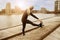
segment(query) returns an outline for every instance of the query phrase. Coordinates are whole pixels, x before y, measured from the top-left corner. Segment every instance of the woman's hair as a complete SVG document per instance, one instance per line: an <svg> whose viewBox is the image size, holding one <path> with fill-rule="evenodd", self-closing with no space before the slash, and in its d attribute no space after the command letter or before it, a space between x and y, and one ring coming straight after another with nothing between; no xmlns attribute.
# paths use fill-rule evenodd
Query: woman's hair
<svg viewBox="0 0 60 40"><path fill-rule="evenodd" d="M35 7L31 6L30 5L29 9L33 9Z"/></svg>
<svg viewBox="0 0 60 40"><path fill-rule="evenodd" d="M27 9L28 16L32 11L32 9L35 7L31 6Z"/></svg>

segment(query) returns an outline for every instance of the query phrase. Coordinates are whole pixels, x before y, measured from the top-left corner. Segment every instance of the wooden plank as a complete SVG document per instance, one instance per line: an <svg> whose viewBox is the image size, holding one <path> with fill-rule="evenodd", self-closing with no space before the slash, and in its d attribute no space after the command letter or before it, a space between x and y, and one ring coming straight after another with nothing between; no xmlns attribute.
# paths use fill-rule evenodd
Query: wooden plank
<svg viewBox="0 0 60 40"><path fill-rule="evenodd" d="M60 40L60 25L57 29L45 38L42 40Z"/></svg>

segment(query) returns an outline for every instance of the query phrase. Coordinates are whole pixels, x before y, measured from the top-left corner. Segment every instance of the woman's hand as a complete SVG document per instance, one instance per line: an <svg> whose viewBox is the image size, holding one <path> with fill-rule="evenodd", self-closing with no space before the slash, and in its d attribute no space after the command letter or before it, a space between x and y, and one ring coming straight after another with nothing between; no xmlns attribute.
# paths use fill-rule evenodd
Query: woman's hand
<svg viewBox="0 0 60 40"><path fill-rule="evenodd" d="M38 21L42 22L41 18L40 20L39 18Z"/></svg>

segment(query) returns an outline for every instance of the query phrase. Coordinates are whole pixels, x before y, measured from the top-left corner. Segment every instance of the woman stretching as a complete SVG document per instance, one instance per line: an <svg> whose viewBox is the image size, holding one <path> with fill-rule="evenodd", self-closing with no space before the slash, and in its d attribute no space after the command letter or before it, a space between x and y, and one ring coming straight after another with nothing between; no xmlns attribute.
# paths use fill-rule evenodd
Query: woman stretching
<svg viewBox="0 0 60 40"><path fill-rule="evenodd" d="M42 27L42 21L38 19L40 18L37 18L34 14L33 16L32 11L34 7L32 5L29 9L25 10L23 15L22 18L22 26L23 24L22 32L24 36L25 34L25 32L24 32L26 25L26 23L30 24L34 26L37 26ZM30 15L35 18L39 20L40 22L40 24L36 24L27 19L29 15Z"/></svg>

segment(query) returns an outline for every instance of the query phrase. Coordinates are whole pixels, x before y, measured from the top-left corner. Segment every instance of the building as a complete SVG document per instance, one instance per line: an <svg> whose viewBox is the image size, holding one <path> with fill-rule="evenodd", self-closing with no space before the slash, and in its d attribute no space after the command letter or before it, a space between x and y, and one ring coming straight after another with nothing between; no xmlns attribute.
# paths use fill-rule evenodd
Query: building
<svg viewBox="0 0 60 40"><path fill-rule="evenodd" d="M60 11L60 0L58 0L58 11Z"/></svg>
<svg viewBox="0 0 60 40"><path fill-rule="evenodd" d="M47 9L43 7L42 7L40 11L42 13L47 13Z"/></svg>
<svg viewBox="0 0 60 40"><path fill-rule="evenodd" d="M11 5L12 4L8 3L6 5L5 13L9 15L11 14Z"/></svg>
<svg viewBox="0 0 60 40"><path fill-rule="evenodd" d="M60 10L60 0L56 0L55 3L55 13L58 13Z"/></svg>
<svg viewBox="0 0 60 40"><path fill-rule="evenodd" d="M58 1L55 1L55 12L59 11L58 10Z"/></svg>
<svg viewBox="0 0 60 40"><path fill-rule="evenodd" d="M17 6L16 5L14 10L16 14L22 14L22 10Z"/></svg>

